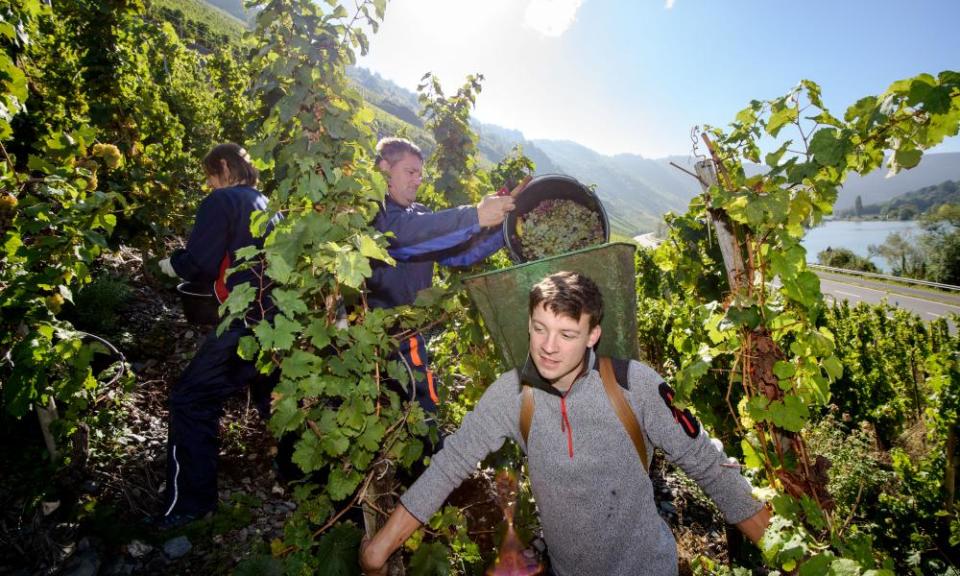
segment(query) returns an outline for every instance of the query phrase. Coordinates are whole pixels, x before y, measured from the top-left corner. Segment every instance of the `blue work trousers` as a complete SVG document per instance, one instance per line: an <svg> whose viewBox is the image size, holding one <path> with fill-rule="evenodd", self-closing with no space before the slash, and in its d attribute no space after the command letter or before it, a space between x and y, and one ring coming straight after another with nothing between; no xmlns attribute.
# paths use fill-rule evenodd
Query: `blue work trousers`
<svg viewBox="0 0 960 576"><path fill-rule="evenodd" d="M240 327L229 330L218 337L214 331L209 334L179 380L170 391L167 465L166 500L164 515L179 514L201 515L216 509L218 500L217 481L217 469L219 449L219 420L223 412L224 401L250 386L258 409L264 419L269 418L269 393L279 376L278 369L268 376L260 375L253 362L241 359L237 353L238 340L251 332L247 328Z"/></svg>

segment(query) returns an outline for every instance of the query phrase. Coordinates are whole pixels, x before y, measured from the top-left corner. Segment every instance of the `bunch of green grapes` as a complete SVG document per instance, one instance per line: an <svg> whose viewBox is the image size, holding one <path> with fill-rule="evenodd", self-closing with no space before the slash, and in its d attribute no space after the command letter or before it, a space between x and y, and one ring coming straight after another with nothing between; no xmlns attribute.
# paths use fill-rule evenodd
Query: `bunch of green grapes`
<svg viewBox="0 0 960 576"><path fill-rule="evenodd" d="M534 260L565 253L602 243L604 239L602 222L599 214L585 206L572 200L550 199L541 202L520 219L521 252L527 260Z"/></svg>

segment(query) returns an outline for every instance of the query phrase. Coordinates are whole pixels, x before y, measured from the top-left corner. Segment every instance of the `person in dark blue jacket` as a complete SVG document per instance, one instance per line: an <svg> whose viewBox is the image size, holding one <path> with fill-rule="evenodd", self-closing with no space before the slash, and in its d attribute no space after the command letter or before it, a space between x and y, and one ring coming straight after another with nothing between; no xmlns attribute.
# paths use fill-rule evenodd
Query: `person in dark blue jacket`
<svg viewBox="0 0 960 576"><path fill-rule="evenodd" d="M373 226L381 232L394 234L389 240L388 252L396 261L395 267L378 261L373 264L373 273L367 284L369 291L368 304L375 308L389 308L413 304L419 291L432 286L435 263L450 266L467 266L478 262L504 246L503 235L498 227L515 206L512 196L487 195L476 205L461 206L435 212L415 201L422 177L423 154L415 144L403 138L383 138L377 145L376 164L387 180L388 191ZM436 412L438 399L423 337L418 333L401 343L400 353L414 375L416 399L429 416Z"/></svg>
<svg viewBox="0 0 960 576"><path fill-rule="evenodd" d="M237 264L236 250L250 246L262 247L263 239L254 237L249 230L252 212L267 210L267 198L256 189L258 174L245 150L235 143L217 145L203 160L206 182L212 191L199 205L194 226L185 248L174 251L171 257L160 262L161 269L168 275L210 285L218 300L222 303L234 287L250 282L258 291L244 321L237 321L219 337L214 330L206 338L193 359L170 392L166 492L166 501L160 528L171 528L185 524L215 510L218 502L217 481L218 429L223 403L229 397L253 385L260 389L271 388L277 374L267 377L259 373L253 362L241 359L237 353L239 338L250 333L251 326L262 319L271 317L274 312L262 264L227 275L227 270ZM257 407L266 418L270 410L262 397ZM271 229L279 218L276 214L268 225Z"/></svg>

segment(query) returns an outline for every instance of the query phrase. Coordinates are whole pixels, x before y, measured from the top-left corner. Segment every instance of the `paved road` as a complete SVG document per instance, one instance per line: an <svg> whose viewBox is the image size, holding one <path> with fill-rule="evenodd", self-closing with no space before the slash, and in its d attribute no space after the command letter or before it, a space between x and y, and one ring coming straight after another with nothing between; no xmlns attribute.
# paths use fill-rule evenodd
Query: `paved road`
<svg viewBox="0 0 960 576"><path fill-rule="evenodd" d="M925 320L931 320L948 317L952 314L960 314L960 294L945 293L890 284L857 277L817 271L821 281L821 290L828 300L831 296L838 300L848 300L852 304L862 301L871 304L879 304L884 298L890 304L912 311ZM951 321L951 328L956 328Z"/></svg>

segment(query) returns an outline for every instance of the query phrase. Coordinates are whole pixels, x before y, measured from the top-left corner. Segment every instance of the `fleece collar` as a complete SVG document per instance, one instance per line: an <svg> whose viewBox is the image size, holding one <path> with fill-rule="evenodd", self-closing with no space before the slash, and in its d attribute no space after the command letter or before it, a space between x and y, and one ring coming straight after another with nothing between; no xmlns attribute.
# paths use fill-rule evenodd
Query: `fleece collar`
<svg viewBox="0 0 960 576"><path fill-rule="evenodd" d="M521 390L524 385L528 385L535 388L562 398L564 394L559 391L549 382L542 378L535 365L529 353L525 362L519 373L520 386ZM597 358L593 348L588 348L585 353L581 371L574 383L588 373L591 368L596 368Z"/></svg>

